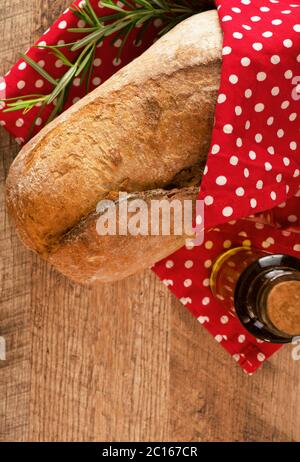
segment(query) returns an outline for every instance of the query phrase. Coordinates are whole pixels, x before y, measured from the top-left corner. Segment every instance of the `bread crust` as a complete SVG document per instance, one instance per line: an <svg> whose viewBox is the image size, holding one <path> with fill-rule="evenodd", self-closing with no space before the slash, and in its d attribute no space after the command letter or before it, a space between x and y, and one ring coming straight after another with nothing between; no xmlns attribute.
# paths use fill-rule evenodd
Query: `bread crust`
<svg viewBox="0 0 300 462"><path fill-rule="evenodd" d="M97 223L100 213L94 212L84 219L63 238L56 250L49 255L49 261L61 272L74 281L86 284L95 284L122 279L143 269L151 267L153 264L184 245L186 240L190 239L194 236L192 227L185 228L182 223L183 234L176 236L173 224L173 209L171 209L171 218L170 235L162 235L161 220L159 221L160 231L158 236L142 235L99 235L97 229ZM199 187L189 187L176 190L166 191L162 189L130 194L128 198L128 209L134 200L143 200L148 209L148 232L152 224L150 204L152 200L172 202L178 201L183 205L185 201L191 201L194 212ZM134 214L128 213L123 220L129 222ZM116 200L115 214L119 217L119 204ZM117 225L120 226L120 220L117 220Z"/></svg>
<svg viewBox="0 0 300 462"><path fill-rule="evenodd" d="M47 126L23 148L11 167L7 182L7 203L21 239L30 248L52 263L65 274L81 282L107 281L121 278L155 262L180 247L183 240L173 236L174 241L165 247L165 252L161 252L160 236L139 238L127 236L128 241L115 236L110 243L98 240L94 242L93 219L97 203L110 194L122 191L142 193L160 188L169 189L180 172L193 166L205 163L210 141L216 99L220 78L222 36L216 11L209 11L189 18L163 37L142 55L125 67ZM92 259L95 245L102 247L96 278L94 272L96 259ZM150 250L144 265L142 252L140 262L136 257L138 248ZM72 248L74 253L82 255L76 259L71 258ZM122 254L122 248L126 253L126 259ZM117 269L125 265L126 270Z"/></svg>

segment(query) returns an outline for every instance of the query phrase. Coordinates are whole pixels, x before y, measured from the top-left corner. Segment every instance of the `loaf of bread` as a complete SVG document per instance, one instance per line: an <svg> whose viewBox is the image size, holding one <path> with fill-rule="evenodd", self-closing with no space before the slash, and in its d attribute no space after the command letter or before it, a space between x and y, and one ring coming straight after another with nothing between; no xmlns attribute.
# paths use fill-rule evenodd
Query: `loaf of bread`
<svg viewBox="0 0 300 462"><path fill-rule="evenodd" d="M22 241L70 278L81 283L97 283L120 279L150 266L182 246L186 237L174 235L166 236L100 236L95 229L99 213L95 210L100 200L112 197L116 200L119 191L127 191L129 199L139 197L149 201L154 197L183 200L187 198L196 198L209 147L220 75L222 38L217 12L213 10L193 16L180 24L157 42L142 55L125 67L47 126L22 149L12 165L7 180L7 204Z"/></svg>

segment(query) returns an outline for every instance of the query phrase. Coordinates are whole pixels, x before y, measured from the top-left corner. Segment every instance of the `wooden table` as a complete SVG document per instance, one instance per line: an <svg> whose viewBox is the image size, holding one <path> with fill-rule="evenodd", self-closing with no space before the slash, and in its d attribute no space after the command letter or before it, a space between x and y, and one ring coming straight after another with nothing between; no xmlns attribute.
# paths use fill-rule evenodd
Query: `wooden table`
<svg viewBox="0 0 300 462"><path fill-rule="evenodd" d="M123 441L127 440L150 441L164 440L181 441L291 441L300 439L300 363L291 359L291 347L283 348L253 376L249 378L237 367L229 356L155 277L150 270L123 282L95 288L84 288L71 283L21 245L6 213L4 197L4 182L10 164L19 148L1 128L0 139L1 167L0 261L0 335L5 337L7 344L7 361L0 361L0 439L4 441L79 441L84 440ZM0 73L7 71L17 58L19 51L24 51L51 23L68 4L68 0L2 0L0 11Z"/></svg>

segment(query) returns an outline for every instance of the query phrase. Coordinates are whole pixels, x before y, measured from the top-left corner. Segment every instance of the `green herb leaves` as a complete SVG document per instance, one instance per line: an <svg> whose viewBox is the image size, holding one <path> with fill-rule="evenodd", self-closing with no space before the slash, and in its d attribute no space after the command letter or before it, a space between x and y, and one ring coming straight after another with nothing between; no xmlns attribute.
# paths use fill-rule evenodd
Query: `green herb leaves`
<svg viewBox="0 0 300 462"><path fill-rule="evenodd" d="M101 0L102 6L112 11L110 14L98 17L89 0L85 0L80 6L70 8L85 26L81 25L77 28L72 28L68 31L79 35L79 39L74 42L66 44L49 46L41 44L40 48L46 49L57 57L67 68L65 74L59 79L55 79L49 74L37 63L26 55L22 55L24 61L28 64L47 81L54 87L48 95L39 94L29 95L3 100L6 104L5 112L20 111L27 112L36 106L41 107L37 113L41 114L47 105L53 104L54 107L47 121L48 122L52 120L63 111L68 95L69 89L75 78L80 78L81 84L85 83L85 92L89 91L94 59L97 46L108 37L112 36L112 44L121 39L116 58L119 59L130 35L134 28L138 28L135 40L139 42L154 19L160 19L162 25L159 35L164 34L181 21L195 13L202 11L200 0L123 0L116 2L116 0ZM73 63L61 50L62 46L73 52L79 52ZM124 7L120 7L120 2Z"/></svg>

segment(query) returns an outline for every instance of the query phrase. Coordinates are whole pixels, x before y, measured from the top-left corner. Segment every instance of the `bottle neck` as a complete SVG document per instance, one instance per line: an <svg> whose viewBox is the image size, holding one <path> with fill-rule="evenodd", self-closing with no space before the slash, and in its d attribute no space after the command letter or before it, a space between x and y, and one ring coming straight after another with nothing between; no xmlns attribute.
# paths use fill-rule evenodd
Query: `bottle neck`
<svg viewBox="0 0 300 462"><path fill-rule="evenodd" d="M300 335L300 259L286 255L272 255L265 252L247 247L237 247L224 253L214 262L210 280L211 289L214 295L227 306L229 310L236 314L246 329L255 336L263 340L276 343L284 343L291 342L295 336Z"/></svg>
<svg viewBox="0 0 300 462"><path fill-rule="evenodd" d="M286 255L269 255L260 258L249 266L240 276L235 289L234 302L235 310L238 316L248 330L254 335L266 341L277 343L284 343L291 342L295 336L300 335L300 303L296 303L297 299L300 301L300 260Z"/></svg>

